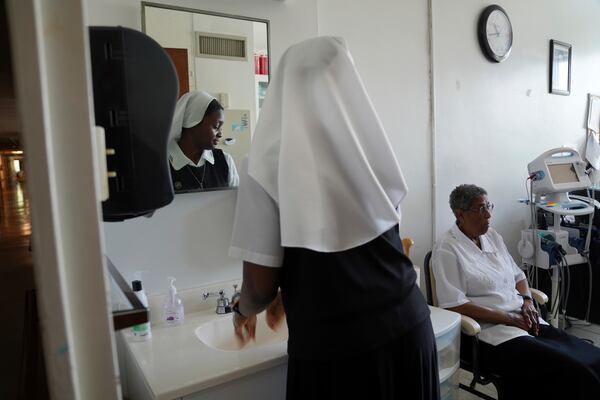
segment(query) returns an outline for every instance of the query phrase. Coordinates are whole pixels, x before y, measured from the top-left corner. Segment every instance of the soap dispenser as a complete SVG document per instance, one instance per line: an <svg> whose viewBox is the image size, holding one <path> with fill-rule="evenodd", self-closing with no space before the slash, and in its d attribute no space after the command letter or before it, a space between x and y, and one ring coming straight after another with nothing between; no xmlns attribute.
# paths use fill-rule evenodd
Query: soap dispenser
<svg viewBox="0 0 600 400"><path fill-rule="evenodd" d="M169 277L169 288L168 293L163 306L163 321L168 325L176 325L182 323L184 319L184 307L182 302L179 296L178 296L176 287L174 286L175 278L173 277Z"/></svg>
<svg viewBox="0 0 600 400"><path fill-rule="evenodd" d="M136 340L141 341L147 340L152 337L151 328L150 322L146 322L141 324L135 325L132 328L132 332ZM142 287L142 282L139 280L133 280L132 283L132 288L134 293L140 301L144 307L148 308L148 300L146 295Z"/></svg>

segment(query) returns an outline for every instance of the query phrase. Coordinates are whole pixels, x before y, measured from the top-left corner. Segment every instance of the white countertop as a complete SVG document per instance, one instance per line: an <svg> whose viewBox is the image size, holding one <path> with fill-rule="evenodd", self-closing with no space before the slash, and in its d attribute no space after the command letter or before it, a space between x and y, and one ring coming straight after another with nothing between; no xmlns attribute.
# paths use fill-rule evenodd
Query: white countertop
<svg viewBox="0 0 600 400"><path fill-rule="evenodd" d="M231 318L231 314L219 316L211 309L202 312L186 315L185 322L178 326L152 325L152 339L142 342L136 342L129 330L122 330L128 350L136 361L144 376L147 384L157 400L164 400L180 397L287 362L287 341L250 348L239 351L228 351L214 350L203 343L195 336L195 329L204 323L220 318Z"/></svg>
<svg viewBox="0 0 600 400"><path fill-rule="evenodd" d="M177 398L269 368L282 364L287 362L287 341L236 351L223 351L214 349L201 342L195 335L195 331L198 326L219 318L231 318L231 314L219 316L213 308L187 315L184 323L177 326L169 326L158 324L152 325L152 337L149 341L136 342L129 330L120 331L124 337L127 350L135 361L146 379L146 383L157 400L163 400ZM460 314L430 306L432 323L436 337L440 337L460 322Z"/></svg>

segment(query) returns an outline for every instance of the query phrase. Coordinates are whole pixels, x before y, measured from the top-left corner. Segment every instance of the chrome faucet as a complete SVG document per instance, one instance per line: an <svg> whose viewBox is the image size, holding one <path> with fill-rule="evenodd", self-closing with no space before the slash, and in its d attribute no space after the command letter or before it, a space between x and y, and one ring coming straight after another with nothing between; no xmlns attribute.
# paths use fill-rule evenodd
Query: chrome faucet
<svg viewBox="0 0 600 400"><path fill-rule="evenodd" d="M241 296L241 292L237 290L237 284L235 284L233 285L234 291L231 298L231 303L234 303L239 300Z"/></svg>
<svg viewBox="0 0 600 400"><path fill-rule="evenodd" d="M210 297L216 297L218 296L217 300L216 313L219 314L225 314L231 312L230 301L225 295L222 289L217 292L207 292L203 294L204 301Z"/></svg>
<svg viewBox="0 0 600 400"><path fill-rule="evenodd" d="M202 295L204 300L205 300L211 297L218 297L217 299L216 314L226 314L232 311L230 304L238 299L239 299L240 293L237 289L237 285L233 285L234 289L234 293L233 293L231 301L226 297L223 289L221 289L217 292L207 292Z"/></svg>

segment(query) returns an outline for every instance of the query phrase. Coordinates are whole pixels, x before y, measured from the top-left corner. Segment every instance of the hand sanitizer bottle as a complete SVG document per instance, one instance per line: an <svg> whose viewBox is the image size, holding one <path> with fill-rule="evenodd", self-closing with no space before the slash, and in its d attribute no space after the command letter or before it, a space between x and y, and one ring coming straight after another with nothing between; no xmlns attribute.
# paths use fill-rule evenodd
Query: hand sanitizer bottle
<svg viewBox="0 0 600 400"><path fill-rule="evenodd" d="M176 325L182 323L184 319L184 308L183 304L181 300L177 294L177 290L175 286L174 287L175 278L169 276L169 290L163 306L163 321L168 325Z"/></svg>
<svg viewBox="0 0 600 400"><path fill-rule="evenodd" d="M132 332L136 340L141 341L149 340L152 336L150 322L139 324L132 327ZM148 300L146 294L142 288L142 284L140 280L133 280L132 283L132 288L134 293L138 298L144 307L148 308Z"/></svg>

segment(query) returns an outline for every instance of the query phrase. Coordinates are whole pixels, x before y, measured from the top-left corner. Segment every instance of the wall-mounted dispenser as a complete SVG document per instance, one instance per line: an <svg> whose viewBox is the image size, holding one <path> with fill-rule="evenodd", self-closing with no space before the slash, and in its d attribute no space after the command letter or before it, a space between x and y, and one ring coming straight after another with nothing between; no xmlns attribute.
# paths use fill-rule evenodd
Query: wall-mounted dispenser
<svg viewBox="0 0 600 400"><path fill-rule="evenodd" d="M159 44L141 32L121 27L89 27L95 116L96 124L105 129L106 159L108 175L109 198L102 203L104 221L119 221L151 213L155 210L170 203L174 197L168 162L167 149L168 136L178 93L178 82L176 72L169 57Z"/></svg>

